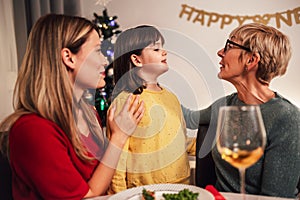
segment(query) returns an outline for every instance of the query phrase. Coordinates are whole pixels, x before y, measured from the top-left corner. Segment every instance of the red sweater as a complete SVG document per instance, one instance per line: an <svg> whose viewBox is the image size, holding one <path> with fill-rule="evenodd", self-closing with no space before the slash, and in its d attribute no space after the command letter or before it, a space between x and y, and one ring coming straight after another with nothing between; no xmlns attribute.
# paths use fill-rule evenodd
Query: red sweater
<svg viewBox="0 0 300 200"><path fill-rule="evenodd" d="M81 160L76 154L70 141L63 131L54 123L50 121L33 114L21 116L12 127L9 137L10 158L13 180L13 196L15 200L24 199L82 199L89 189L87 182L90 178L95 168L100 163L96 160L91 163Z"/></svg>

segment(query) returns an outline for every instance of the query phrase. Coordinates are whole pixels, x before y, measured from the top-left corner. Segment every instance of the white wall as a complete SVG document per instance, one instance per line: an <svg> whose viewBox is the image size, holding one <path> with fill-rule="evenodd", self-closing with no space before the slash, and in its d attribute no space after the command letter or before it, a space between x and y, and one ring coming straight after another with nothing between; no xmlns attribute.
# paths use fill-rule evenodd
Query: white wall
<svg viewBox="0 0 300 200"><path fill-rule="evenodd" d="M192 21L195 17L194 13L189 22L186 15L179 17L183 4L211 13L213 12L221 15L226 14L234 16L249 16L271 14L292 10L300 6L300 0L255 0L249 1L233 0L229 1L219 0L156 0L152 1L146 0L113 0L108 3L107 8L109 16L118 16L117 22L122 30L142 24L149 24L154 25L162 31L166 39L165 47L169 50L168 61L171 69L161 78L160 82L175 92L179 97L182 103L191 108L203 108L208 106L213 100L236 90L228 83L217 79L216 75L218 71L220 59L216 55L217 50L223 47L230 31L238 25L237 21L232 22L220 29L221 22L219 21L207 26L208 20L208 15L204 20L204 26L198 22L194 23ZM292 15L292 24L290 27L282 21L280 30L288 35L291 39L293 50L293 55L286 75L273 80L270 87L281 94L300 107L300 94L299 90L300 82L300 23L300 12ZM82 7L84 16L90 19L94 19L93 14L95 11L98 15L102 15L103 6L96 4L96 0L82 0ZM276 21L272 17L269 24L276 27ZM249 20L245 22L253 22Z"/></svg>

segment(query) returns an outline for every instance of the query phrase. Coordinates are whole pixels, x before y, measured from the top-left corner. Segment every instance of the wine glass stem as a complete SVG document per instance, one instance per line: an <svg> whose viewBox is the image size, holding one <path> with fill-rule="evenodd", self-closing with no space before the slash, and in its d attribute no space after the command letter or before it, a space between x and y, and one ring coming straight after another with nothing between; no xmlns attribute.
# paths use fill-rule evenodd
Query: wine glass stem
<svg viewBox="0 0 300 200"><path fill-rule="evenodd" d="M239 168L240 180L240 192L242 195L244 200L245 198L245 168Z"/></svg>

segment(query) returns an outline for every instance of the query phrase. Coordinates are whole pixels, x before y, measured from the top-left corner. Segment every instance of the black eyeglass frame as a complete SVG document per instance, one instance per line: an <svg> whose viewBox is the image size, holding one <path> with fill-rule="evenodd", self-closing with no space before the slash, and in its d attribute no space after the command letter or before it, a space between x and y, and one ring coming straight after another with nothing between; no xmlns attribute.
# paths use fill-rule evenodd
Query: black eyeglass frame
<svg viewBox="0 0 300 200"><path fill-rule="evenodd" d="M249 48L234 42L228 39L227 40L224 48L224 52L226 52L227 51L228 43L236 46L239 47L239 48L249 52L251 52L251 49Z"/></svg>

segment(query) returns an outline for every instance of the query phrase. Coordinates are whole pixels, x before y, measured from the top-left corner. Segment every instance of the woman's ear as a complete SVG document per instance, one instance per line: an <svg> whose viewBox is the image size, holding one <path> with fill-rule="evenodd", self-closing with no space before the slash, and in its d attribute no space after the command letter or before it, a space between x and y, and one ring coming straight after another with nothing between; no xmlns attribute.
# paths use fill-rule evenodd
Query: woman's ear
<svg viewBox="0 0 300 200"><path fill-rule="evenodd" d="M253 53L252 55L247 58L247 62L246 65L248 69L249 70L254 67L257 66L258 62L259 64L260 58L260 54L258 53Z"/></svg>
<svg viewBox="0 0 300 200"><path fill-rule="evenodd" d="M61 51L62 60L67 67L73 70L75 67L75 57L73 53L67 48L63 48Z"/></svg>
<svg viewBox="0 0 300 200"><path fill-rule="evenodd" d="M130 57L131 60L133 64L137 67L142 67L142 63L139 56L135 54L132 54Z"/></svg>

